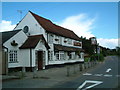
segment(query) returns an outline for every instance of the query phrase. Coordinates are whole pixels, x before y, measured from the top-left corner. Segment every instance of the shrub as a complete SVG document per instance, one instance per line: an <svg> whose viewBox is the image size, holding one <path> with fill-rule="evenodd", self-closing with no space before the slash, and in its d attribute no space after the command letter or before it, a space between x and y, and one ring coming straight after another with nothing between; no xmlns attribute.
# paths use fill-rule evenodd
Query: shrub
<svg viewBox="0 0 120 90"><path fill-rule="evenodd" d="M86 62L90 61L90 57L85 57L85 62Z"/></svg>
<svg viewBox="0 0 120 90"><path fill-rule="evenodd" d="M94 60L103 61L104 59L104 55L102 54L95 54L90 57L90 61L96 61Z"/></svg>

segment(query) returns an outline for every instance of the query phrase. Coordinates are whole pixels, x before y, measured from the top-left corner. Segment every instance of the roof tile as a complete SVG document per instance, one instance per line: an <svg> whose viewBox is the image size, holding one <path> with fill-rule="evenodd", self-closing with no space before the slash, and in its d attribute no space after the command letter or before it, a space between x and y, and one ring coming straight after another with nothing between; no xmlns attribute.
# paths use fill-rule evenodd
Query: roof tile
<svg viewBox="0 0 120 90"><path fill-rule="evenodd" d="M25 42L21 47L18 48L22 49L33 48L35 48L40 40L41 38L45 43L45 45L48 50L50 48L47 43L43 36L44 35L35 35L33 36L29 36L27 40Z"/></svg>
<svg viewBox="0 0 120 90"><path fill-rule="evenodd" d="M37 15L38 14L34 14L34 13L30 11L30 12L38 22L46 31L52 33L62 36L66 37L77 40L81 40L80 39L74 32L70 30L57 25L53 23L49 20Z"/></svg>

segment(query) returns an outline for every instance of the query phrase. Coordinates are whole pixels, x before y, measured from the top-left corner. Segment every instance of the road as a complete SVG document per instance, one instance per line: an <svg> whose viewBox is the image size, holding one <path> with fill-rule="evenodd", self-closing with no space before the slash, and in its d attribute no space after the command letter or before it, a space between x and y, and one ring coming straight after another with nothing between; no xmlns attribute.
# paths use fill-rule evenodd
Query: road
<svg viewBox="0 0 120 90"><path fill-rule="evenodd" d="M37 79L27 78L18 80L14 80L8 81L3 82L3 86L1 87L6 88L54 88L54 90L59 88L64 89L66 88L76 90L85 90L89 88L92 88L92 90L97 88L104 89L102 88L107 88L107 90L112 90L109 88L115 88L120 87L120 85L118 85L118 83L120 84L120 80L117 79L120 79L120 72L118 72L118 69L120 65L120 58L119 58L116 56L110 56L106 57L104 62L84 71L85 72L79 73L79 71L76 75L68 77L64 76L65 73L63 73L63 79L61 76L62 74L59 75L60 77L55 79L55 75L57 75L59 74L55 74L57 73L61 71L58 71L63 69L56 70L54 75L51 76L50 79L43 79L39 78ZM51 77L53 76L54 78Z"/></svg>
<svg viewBox="0 0 120 90"><path fill-rule="evenodd" d="M120 85L117 84L120 83L120 80L118 80L120 77L120 73L118 71L118 66L120 66L120 60L119 60L120 58L119 58L115 56L108 56L103 64L101 64L93 69L90 70L84 73L77 78L71 81L59 84L54 86L54 88L73 88L75 90L85 90L91 88L93 89L98 88L102 89L105 88L107 89L110 88L108 89L112 88L116 88Z"/></svg>

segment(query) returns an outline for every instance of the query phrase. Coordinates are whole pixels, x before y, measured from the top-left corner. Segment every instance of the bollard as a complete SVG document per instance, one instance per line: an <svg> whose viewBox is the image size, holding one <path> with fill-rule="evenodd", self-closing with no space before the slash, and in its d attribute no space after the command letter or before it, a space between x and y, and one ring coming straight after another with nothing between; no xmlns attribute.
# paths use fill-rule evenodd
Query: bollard
<svg viewBox="0 0 120 90"><path fill-rule="evenodd" d="M89 62L87 62L87 68L89 68Z"/></svg>
<svg viewBox="0 0 120 90"><path fill-rule="evenodd" d="M96 62L95 60L95 64L96 66Z"/></svg>
<svg viewBox="0 0 120 90"><path fill-rule="evenodd" d="M85 62L85 69L87 69L87 62Z"/></svg>
<svg viewBox="0 0 120 90"><path fill-rule="evenodd" d="M90 67L92 67L92 63L90 61Z"/></svg>
<svg viewBox="0 0 120 90"><path fill-rule="evenodd" d="M79 64L79 71L82 71L82 64Z"/></svg>
<svg viewBox="0 0 120 90"><path fill-rule="evenodd" d="M98 61L96 61L96 64L98 64Z"/></svg>
<svg viewBox="0 0 120 90"><path fill-rule="evenodd" d="M74 70L73 71L74 75L76 73L75 68L75 64L73 67Z"/></svg>
<svg viewBox="0 0 120 90"><path fill-rule="evenodd" d="M94 65L94 60L93 62L93 67Z"/></svg>
<svg viewBox="0 0 120 90"><path fill-rule="evenodd" d="M86 69L86 64L84 62L84 69Z"/></svg>
<svg viewBox="0 0 120 90"><path fill-rule="evenodd" d="M94 60L93 62L93 67L94 65Z"/></svg>
<svg viewBox="0 0 120 90"><path fill-rule="evenodd" d="M90 68L90 65L88 61L88 68Z"/></svg>
<svg viewBox="0 0 120 90"><path fill-rule="evenodd" d="M95 65L95 60L94 62L94 67Z"/></svg>
<svg viewBox="0 0 120 90"><path fill-rule="evenodd" d="M97 64L97 61L95 61L95 64Z"/></svg>
<svg viewBox="0 0 120 90"><path fill-rule="evenodd" d="M87 63L85 61L85 69L87 69Z"/></svg>
<svg viewBox="0 0 120 90"><path fill-rule="evenodd" d="M92 67L92 63L90 61L90 67Z"/></svg>
<svg viewBox="0 0 120 90"><path fill-rule="evenodd" d="M85 69L84 64L83 62L82 66L82 70L84 70Z"/></svg>
<svg viewBox="0 0 120 90"><path fill-rule="evenodd" d="M19 78L24 78L25 76L25 71L26 73L25 67L22 67L22 71L20 71Z"/></svg>
<svg viewBox="0 0 120 90"><path fill-rule="evenodd" d="M33 74L33 78L38 78L37 73L37 69L38 68L34 67Z"/></svg>
<svg viewBox="0 0 120 90"><path fill-rule="evenodd" d="M67 76L70 76L70 68L71 67L67 66Z"/></svg>
<svg viewBox="0 0 120 90"><path fill-rule="evenodd" d="M93 61L91 62L92 64L92 68L93 66Z"/></svg>
<svg viewBox="0 0 120 90"><path fill-rule="evenodd" d="M89 62L89 67L91 67L91 62Z"/></svg>
<svg viewBox="0 0 120 90"><path fill-rule="evenodd" d="M22 72L24 78L26 70L25 68L26 67L22 67Z"/></svg>

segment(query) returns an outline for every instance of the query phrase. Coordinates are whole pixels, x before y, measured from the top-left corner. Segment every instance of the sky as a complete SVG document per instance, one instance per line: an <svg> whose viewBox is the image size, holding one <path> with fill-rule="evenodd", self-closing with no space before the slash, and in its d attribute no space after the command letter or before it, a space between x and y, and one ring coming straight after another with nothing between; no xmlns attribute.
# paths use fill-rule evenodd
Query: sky
<svg viewBox="0 0 120 90"><path fill-rule="evenodd" d="M116 2L2 2L2 22L1 20L0 25L1 27L0 32L5 31L13 30L13 29L20 20L27 14L29 10L41 16L50 20L54 23L61 26L71 30L75 32L80 38L82 36L88 38L94 36L96 37L99 44L100 45L104 47L110 48L112 49L118 46L118 3ZM22 10L22 16L18 11L18 10Z"/></svg>

